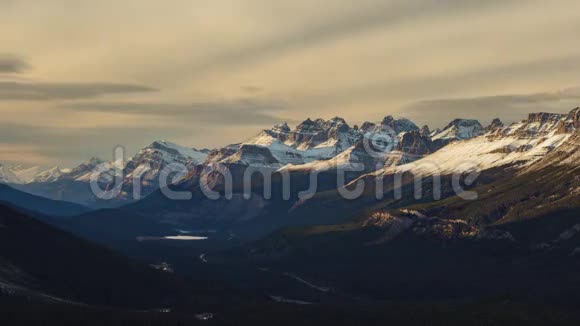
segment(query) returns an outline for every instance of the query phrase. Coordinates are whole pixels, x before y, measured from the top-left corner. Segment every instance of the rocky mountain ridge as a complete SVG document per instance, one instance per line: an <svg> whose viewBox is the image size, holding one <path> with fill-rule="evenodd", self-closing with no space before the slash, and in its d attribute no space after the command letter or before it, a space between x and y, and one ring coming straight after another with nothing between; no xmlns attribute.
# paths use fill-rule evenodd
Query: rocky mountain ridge
<svg viewBox="0 0 580 326"><path fill-rule="evenodd" d="M322 172L341 168L364 167L359 173L367 173L391 167L402 166L404 170L411 168L408 164L426 158L439 163L444 171L446 165L454 165L456 159L474 157L469 152L478 153L476 160L486 167L526 160L540 156L564 141L565 135L578 129L580 110L576 108L567 114L533 113L525 120L506 126L498 119L494 119L490 125L484 128L477 120L455 119L442 129L431 130L428 126L419 127L408 119L386 116L381 122L365 122L360 127L348 125L344 119L337 117L328 120L320 119L307 119L293 129L285 123L278 124L243 142L212 150L196 150L165 141L156 141L140 151L126 162L112 164L123 170L124 177L119 202L131 200L133 189L133 179L137 178L141 184L144 196L159 188L158 177L162 169L174 163L187 167L189 173L183 181L195 184L202 173L209 171L216 165L236 167L235 171L243 171L247 166L302 173L314 170ZM64 170L57 167L37 173L28 185L9 169L2 167L1 182L19 184L21 190L37 188L33 193L55 199L64 199L69 188L68 184L75 184L76 193L73 201L78 202L79 184L87 184L95 167L106 162L97 158L93 158L70 170ZM106 188L111 186L114 172L110 171L101 176L100 183ZM93 199L79 200L85 204ZM474 142L469 140L480 139Z"/></svg>

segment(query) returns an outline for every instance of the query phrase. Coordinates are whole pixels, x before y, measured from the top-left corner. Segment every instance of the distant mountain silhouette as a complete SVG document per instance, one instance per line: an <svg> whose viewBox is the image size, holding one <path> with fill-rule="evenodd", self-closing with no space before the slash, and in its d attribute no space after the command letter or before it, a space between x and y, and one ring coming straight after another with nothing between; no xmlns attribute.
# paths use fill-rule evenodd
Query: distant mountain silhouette
<svg viewBox="0 0 580 326"><path fill-rule="evenodd" d="M0 202L5 202L17 207L23 208L29 211L48 215L59 216L74 216L89 211L88 208L78 204L67 202L53 200L29 194L15 189L9 186L0 183Z"/></svg>

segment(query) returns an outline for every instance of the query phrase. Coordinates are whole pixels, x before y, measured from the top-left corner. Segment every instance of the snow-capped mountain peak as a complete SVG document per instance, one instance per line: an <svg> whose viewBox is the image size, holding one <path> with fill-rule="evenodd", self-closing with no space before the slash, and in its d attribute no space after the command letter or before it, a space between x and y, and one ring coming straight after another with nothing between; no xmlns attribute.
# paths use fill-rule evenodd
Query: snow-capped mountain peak
<svg viewBox="0 0 580 326"><path fill-rule="evenodd" d="M11 183L16 184L21 183L18 177L7 167L1 164L0 165L0 183Z"/></svg>
<svg viewBox="0 0 580 326"><path fill-rule="evenodd" d="M26 166L19 164L20 165L10 166L9 169L18 179L19 183L25 184L28 183L33 182L34 179L37 174L41 171L41 167L39 166L26 167Z"/></svg>
<svg viewBox="0 0 580 326"><path fill-rule="evenodd" d="M318 119L314 121L309 118L307 118L295 128L295 132L297 133L308 134L316 134L322 131L323 127L321 125L321 121L323 124L324 120Z"/></svg>
<svg viewBox="0 0 580 326"><path fill-rule="evenodd" d="M62 176L71 170L61 170L58 166L52 167L48 169L43 169L39 166L27 167L23 165L16 165L9 167L3 167L3 171L8 171L9 178L5 176L5 179L10 179L9 183L25 185L26 184L41 182L51 182L56 181Z"/></svg>
<svg viewBox="0 0 580 326"><path fill-rule="evenodd" d="M228 147L242 152L237 155L229 150L220 151L222 160L228 158L225 162L247 164L251 161L255 165L272 165L272 159L265 160L271 163L264 162L258 163L252 153L262 153L266 157L274 157L276 161L275 166L282 166L288 164L302 164L313 161L330 159L350 147L362 138L361 132L350 127L343 118L336 117L328 120L320 119L313 120L309 118L305 120L294 129L290 129L286 123L277 125L270 129L266 129L259 134L240 145L232 145ZM251 145L264 147L271 152L267 155L263 149L251 149ZM244 158L248 155L248 160Z"/></svg>
<svg viewBox="0 0 580 326"><path fill-rule="evenodd" d="M187 163L197 163L195 164L202 163L207 157L207 152L191 148L189 148L170 142L163 140L156 141L139 152L136 157L158 152L167 163Z"/></svg>
<svg viewBox="0 0 580 326"><path fill-rule="evenodd" d="M570 143L569 134L576 133L580 126L580 109L576 108L567 114L531 113L526 120L506 126L497 118L485 129L477 120L455 119L442 130L430 130L428 126L419 127L409 119L387 116L379 122L366 122L359 127L350 127L344 119L337 117L328 120L320 119L307 119L293 129L286 123L277 124L244 142L227 146L210 151L185 147L163 140L156 141L141 150L126 162L117 162L113 165L123 170L124 179L120 199L131 197L135 177L141 180L143 196L159 188L158 176L168 164L179 163L191 169L184 182L194 182L204 168L220 163L229 166L237 165L235 171L243 171L246 166L264 167L292 171L303 171L314 170L325 171L362 163L366 173L394 169L409 170L420 173L454 173L465 159L483 169L506 165L520 166L544 156L565 143ZM32 184L41 184L35 189L54 197L55 189L66 198L80 202L87 202L94 199L78 195L79 183L88 182L95 167L105 161L94 157L71 170L64 170L57 167L36 174ZM22 167L15 167L13 171L0 165L0 182L11 183L24 183L14 171L29 171ZM419 168L412 163L426 158L437 165L437 172L428 168ZM99 182L108 187L113 180L113 173L103 173Z"/></svg>
<svg viewBox="0 0 580 326"><path fill-rule="evenodd" d="M484 129L487 131L491 131L500 128L504 127L504 123L498 118L494 118L496 119L493 119L489 126L488 126Z"/></svg>
<svg viewBox="0 0 580 326"><path fill-rule="evenodd" d="M36 174L32 182L38 182L43 183L52 182L56 181L62 177L65 173L58 166L54 166L54 167Z"/></svg>
<svg viewBox="0 0 580 326"><path fill-rule="evenodd" d="M271 130L280 133L284 133L286 134L290 132L291 130L287 123L285 121L284 123L278 124L274 126Z"/></svg>
<svg viewBox="0 0 580 326"><path fill-rule="evenodd" d="M547 113L546 112L530 113L527 120L523 120L513 124L499 131L496 135L498 134L502 136L514 136L522 139L553 135L555 133L569 133L579 129L578 116L579 118L578 107L567 114Z"/></svg>
<svg viewBox="0 0 580 326"><path fill-rule="evenodd" d="M86 161L83 162L73 169L68 173L62 175L62 178L73 180L86 182L90 181L90 177L93 172L97 166L106 162L98 157L93 157Z"/></svg>
<svg viewBox="0 0 580 326"><path fill-rule="evenodd" d="M416 131L420 131L419 127L414 123L408 119L404 118L396 119L389 115L385 117L381 123L381 126L385 126L390 128L398 134L402 132Z"/></svg>
<svg viewBox="0 0 580 326"><path fill-rule="evenodd" d="M465 140L473 138L484 134L485 130L482 126L478 120L468 119L454 119L440 132L432 136L433 140L437 140L439 139L448 141L455 140Z"/></svg>
<svg viewBox="0 0 580 326"><path fill-rule="evenodd" d="M343 118L336 116L338 117L335 117L326 121L326 124L331 127L333 126L342 125L346 124L345 118L344 120Z"/></svg>
<svg viewBox="0 0 580 326"><path fill-rule="evenodd" d="M395 171L412 171L415 175L427 174L449 174L457 172L464 172L466 162L479 171L502 166L512 166L517 167L528 166L544 157L562 145L573 143L569 139L578 140L578 108L567 114L541 113L533 113L529 115L528 119L518 122L506 127L499 127L482 136L459 142L454 142L446 146L429 156L412 164L402 165L396 168L385 170L381 173L391 173ZM447 127L464 126L477 126L476 130L480 127L479 123L472 122L468 123L460 123L456 120ZM574 146L568 146L567 151L576 151L578 146L577 142ZM446 128L442 133L450 129Z"/></svg>

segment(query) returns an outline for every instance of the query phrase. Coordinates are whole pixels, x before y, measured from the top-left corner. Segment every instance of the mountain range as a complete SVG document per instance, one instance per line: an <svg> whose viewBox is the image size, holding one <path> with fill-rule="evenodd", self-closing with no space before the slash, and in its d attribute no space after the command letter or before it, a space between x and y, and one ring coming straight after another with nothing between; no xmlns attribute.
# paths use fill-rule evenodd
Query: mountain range
<svg viewBox="0 0 580 326"><path fill-rule="evenodd" d="M351 127L342 118L307 120L292 129L286 124L276 125L243 142L211 150L199 150L157 140L124 162L106 162L95 157L69 170L1 166L0 205L0 239L5 250L0 252L0 302L48 303L66 307L67 311L110 305L117 308L168 307L193 318L193 324L213 317L227 325L240 321L269 324L281 312L290 324L319 317L351 324L362 318L370 325L377 314L388 314L389 321L401 318L393 307L417 304L405 317L428 323L439 310L462 321L479 319L528 323L528 317L547 322L580 320L567 312L577 310L580 258L580 107L566 114L530 113L526 119L505 126L498 118L485 127L475 120L455 119L439 131L388 116L381 121ZM124 173L118 197L108 201L95 199L88 185L93 170L105 162ZM169 200L157 180L162 170L174 163L187 167L187 172L168 188L192 193L187 200ZM139 176L144 199L133 199L133 177ZM110 170L97 180L103 188L111 187L115 172ZM243 175L252 168L265 173L251 174L250 193L244 187ZM231 193L223 173L231 173ZM318 189L310 190L313 174L318 182ZM207 190L216 191L220 198L208 198ZM342 185L336 177L347 171ZM344 195L359 192L353 198Z"/></svg>
<svg viewBox="0 0 580 326"><path fill-rule="evenodd" d="M211 150L200 150L184 147L165 141L154 142L123 163L108 163L124 171L119 195L112 200L98 200L93 194L88 183L93 169L104 161L94 157L72 169L64 171L57 168L37 173L35 181L24 183L7 182L18 180L18 172L30 170L19 167L9 169L2 167L4 181L19 190L50 199L67 201L94 208L105 207L117 207L132 203L124 208L168 223L190 227L201 225L228 225L242 221L251 221L242 224L264 229L259 233L288 224L292 219L282 218L276 223L258 222L273 215L286 216L290 212L319 205L319 196L337 195L343 185L337 183L337 171L346 171L346 189L362 182L366 185L363 194L339 214L323 214L325 219L338 220L360 207L364 208L378 201L402 206L408 203L443 199L454 194L450 180L453 174L472 171L482 174L471 187L531 171L541 164L552 165L545 157L554 157L557 152L575 153L577 146L579 108L566 114L530 113L527 119L505 126L498 118L485 128L477 120L455 119L441 130L430 131L426 125L420 128L408 119L398 119L388 116L376 123L366 122L359 126L349 126L342 118L307 120L292 129L286 124L276 125L243 142ZM192 192L192 199L185 201L170 201L159 189L159 176L162 170L173 163L187 167L187 174L171 186L175 189ZM272 199L263 196L265 178L259 173L252 175L251 198L243 194L243 174L248 168L270 172ZM418 199L406 193L411 181L420 178L427 184L436 175L443 185L435 198L431 187L424 186L424 198ZM205 197L204 188L223 192L225 187L224 170L231 174L233 184L231 198L210 199ZM393 201L394 189L392 183L396 175L403 175L403 200ZM312 199L302 200L298 195L308 189L313 173L319 182ZM133 197L133 182L136 175L139 181L144 200L136 201ZM99 182L103 188L112 188L113 171L101 175ZM282 198L284 175L290 175L290 198ZM383 194L375 193L378 186L382 188Z"/></svg>
<svg viewBox="0 0 580 326"><path fill-rule="evenodd" d="M13 188L46 198L71 202L94 208L124 206L121 210L184 228L209 227L234 228L238 236L255 239L283 226L335 223L350 219L370 207L383 206L394 208L424 202L435 202L458 194L452 181L455 174L478 173L476 178L461 187L465 190L538 171L548 167L558 171L556 163L571 155L560 169L573 169L578 145L579 111L578 107L567 114L531 113L527 119L505 126L498 118L485 128L476 120L454 119L444 129L431 131L426 125L420 128L408 119L398 119L388 116L376 123L366 122L359 126L349 126L342 118L307 120L292 129L286 124L276 125L243 142L211 150L200 150L183 147L166 141L155 141L125 162L109 163L121 169L124 175L118 197L108 201L95 199L88 184L93 169L104 161L93 158L68 171L56 169L37 174L44 178L28 183L10 184ZM175 163L187 167L187 174L172 185L171 189L192 192L191 200L175 201L167 198L159 188L159 174L164 168ZM224 193L226 185L224 171L231 174L232 181L230 198L207 199L204 188ZM271 181L259 173L251 175L251 197L244 193L244 172L248 169L257 169L271 174ZM352 188L364 182L362 195L355 200L342 199L341 190ZM133 197L133 180L136 175L140 183L144 200L136 201ZM113 175L111 171L102 175L99 181L104 188L112 188ZM310 186L313 174L317 178L318 188L305 199L300 197ZM4 169L4 181L13 180L23 168ZM271 199L264 196L265 182L270 182ZM338 184L337 174L345 170L345 184ZM290 184L289 194L284 189L285 175L289 176ZM396 188L392 182L401 175L401 186ZM417 198L417 179L422 185ZM571 189L571 197L576 198L576 191ZM437 181L439 189L433 190ZM93 215L103 214L97 210Z"/></svg>
<svg viewBox="0 0 580 326"><path fill-rule="evenodd" d="M468 139L483 134L484 128L475 120L457 119L451 122L442 130L429 131L426 125L422 130L409 119L396 119L388 116L378 123L366 122L360 126L350 127L343 118L306 120L292 129L285 123L274 126L243 142L212 150L188 148L166 141L155 141L124 162L107 162L98 158L92 158L71 169L63 169L57 166L45 170L39 167L7 166L0 166L0 182L12 185L21 190L52 199L69 201L94 207L111 206L118 206L134 200L132 195L134 175L140 180L143 198L158 188L159 173L166 166L177 163L185 166L190 170L203 170L198 166L209 166L213 164L260 167L275 169L284 168L290 170L310 169L324 162L334 165L340 165L357 162L365 164L365 172L371 172L380 164L393 165L406 163L432 153L451 142ZM92 172L98 164L109 163L123 170L122 192L114 201L105 204L91 193L88 185ZM378 155L372 157L365 153L363 145L366 141L371 143ZM113 172L102 176L103 189L111 186ZM384 149L380 146L392 146Z"/></svg>

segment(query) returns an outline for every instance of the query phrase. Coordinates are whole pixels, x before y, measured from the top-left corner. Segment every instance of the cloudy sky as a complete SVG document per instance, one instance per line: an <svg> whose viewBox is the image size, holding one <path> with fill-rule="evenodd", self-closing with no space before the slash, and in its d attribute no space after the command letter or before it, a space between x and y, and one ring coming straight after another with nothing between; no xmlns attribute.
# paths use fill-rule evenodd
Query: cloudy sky
<svg viewBox="0 0 580 326"><path fill-rule="evenodd" d="M353 124L368 120L379 120L386 115L404 116L437 127L456 117L481 119L485 123L497 116L507 121L521 120L529 111L549 110L563 113L580 104L580 1L576 0L229 0L56 0L50 1L0 0L0 161L70 166L94 155L109 159L115 144L125 145L130 153L160 138L195 147L214 147L246 139L261 129L285 120L294 125L306 118L342 116Z"/></svg>

